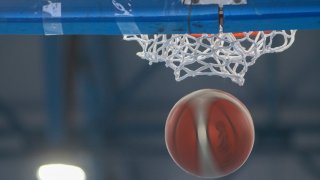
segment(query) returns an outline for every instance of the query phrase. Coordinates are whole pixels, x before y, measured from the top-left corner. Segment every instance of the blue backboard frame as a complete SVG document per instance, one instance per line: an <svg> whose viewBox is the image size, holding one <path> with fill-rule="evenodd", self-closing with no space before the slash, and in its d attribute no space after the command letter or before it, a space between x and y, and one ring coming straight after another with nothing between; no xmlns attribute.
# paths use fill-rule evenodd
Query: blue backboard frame
<svg viewBox="0 0 320 180"><path fill-rule="evenodd" d="M11 0L9 1L0 1L0 34L30 34L39 35L48 34L45 27L57 24L61 25L62 30L59 34L71 35L75 34L82 35L103 35L138 34L172 34L195 33L217 33L219 30L219 7L216 5L183 5L180 0L58 0L47 1L41 0ZM223 19L225 32L235 32L257 30L303 29L320 29L320 0L248 0L246 5L227 5L223 7L224 14ZM61 16L55 17L48 17L43 11L43 7L50 3L61 3ZM122 7L129 13L124 13ZM119 7L114 3L118 3Z"/></svg>

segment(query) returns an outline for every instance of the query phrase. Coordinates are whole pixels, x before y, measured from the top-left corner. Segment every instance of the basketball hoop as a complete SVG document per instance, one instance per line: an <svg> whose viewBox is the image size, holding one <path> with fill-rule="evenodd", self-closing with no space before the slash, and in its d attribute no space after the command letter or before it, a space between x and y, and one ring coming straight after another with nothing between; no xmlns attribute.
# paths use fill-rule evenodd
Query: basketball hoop
<svg viewBox="0 0 320 180"><path fill-rule="evenodd" d="M294 42L296 30L253 31L249 32L225 33L223 29L224 25L224 5L233 5L246 4L246 0L235 1L227 0L181 0L183 4L193 5L210 4L217 4L219 7L219 33L215 34L175 34L169 35L165 34L151 35L124 35L124 40L131 41L137 41L142 48L142 51L137 53L138 56L148 61L150 65L153 63L164 62L167 67L173 69L176 81L181 81L188 77L193 77L203 75L211 76L216 75L225 78L229 78L240 86L244 84L244 77L249 67L253 65L260 56L267 53L281 52L289 48Z"/></svg>

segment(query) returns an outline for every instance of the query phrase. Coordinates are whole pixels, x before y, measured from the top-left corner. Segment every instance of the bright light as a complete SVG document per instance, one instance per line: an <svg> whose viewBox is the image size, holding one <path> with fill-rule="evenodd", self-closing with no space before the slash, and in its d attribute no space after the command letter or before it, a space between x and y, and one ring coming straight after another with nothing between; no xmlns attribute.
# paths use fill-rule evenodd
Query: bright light
<svg viewBox="0 0 320 180"><path fill-rule="evenodd" d="M41 180L85 180L85 172L80 168L75 166L62 164L47 164L49 165L44 165L39 168L38 171L38 179Z"/></svg>

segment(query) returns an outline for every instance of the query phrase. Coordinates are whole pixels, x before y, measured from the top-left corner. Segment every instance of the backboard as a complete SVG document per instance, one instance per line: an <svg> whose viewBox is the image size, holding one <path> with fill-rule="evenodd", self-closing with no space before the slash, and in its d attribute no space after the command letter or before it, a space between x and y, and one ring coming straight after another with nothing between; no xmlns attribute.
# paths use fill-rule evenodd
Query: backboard
<svg viewBox="0 0 320 180"><path fill-rule="evenodd" d="M217 33L222 22L224 27L224 32L234 32L258 30L313 29L320 29L320 0L223 0L125 0L54 0L50 1L30 0L10 0L10 1L0 1L0 34L103 34L108 35L131 34L172 34L195 33ZM227 3L221 8L215 3L225 1Z"/></svg>

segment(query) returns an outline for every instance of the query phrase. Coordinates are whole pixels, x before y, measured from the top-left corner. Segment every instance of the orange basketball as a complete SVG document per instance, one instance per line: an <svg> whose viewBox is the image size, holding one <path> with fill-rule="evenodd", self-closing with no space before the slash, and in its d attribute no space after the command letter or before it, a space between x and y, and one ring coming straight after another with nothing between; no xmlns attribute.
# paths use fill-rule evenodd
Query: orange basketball
<svg viewBox="0 0 320 180"><path fill-rule="evenodd" d="M175 162L183 169L188 172L197 176L213 178L225 176L233 172L242 166L247 159L252 149L254 141L254 128L251 116L247 109L238 99L231 95L222 91L210 89L204 89L192 93L179 100L172 109L167 119L165 130L165 138L168 151Z"/></svg>

